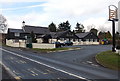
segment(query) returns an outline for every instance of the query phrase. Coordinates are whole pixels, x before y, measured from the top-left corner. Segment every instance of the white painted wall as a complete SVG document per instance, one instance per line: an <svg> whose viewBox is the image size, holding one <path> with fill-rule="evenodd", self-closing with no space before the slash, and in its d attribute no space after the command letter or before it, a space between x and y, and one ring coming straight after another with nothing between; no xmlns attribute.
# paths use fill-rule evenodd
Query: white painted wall
<svg viewBox="0 0 120 81"><path fill-rule="evenodd" d="M16 43L16 42L13 41L15 40L7 40L6 38L6 45L13 47L21 47L25 48L26 47L25 40L18 40L20 41ZM40 43L32 43L34 49L35 48L47 49L51 49L55 48L55 44L47 43L42 43L38 42ZM87 41L83 42L84 41L78 41L80 42L76 41L72 43L74 44L72 45L99 45L99 42L95 42L89 41L91 42ZM52 42L56 42L57 40L56 39L52 39ZM59 42L63 42L65 41L60 41L59 39ZM51 40L50 41L51 43Z"/></svg>
<svg viewBox="0 0 120 81"><path fill-rule="evenodd" d="M32 43L33 48L37 48L44 49L51 49L55 48L55 44L44 43L40 44L36 43Z"/></svg>
<svg viewBox="0 0 120 81"><path fill-rule="evenodd" d="M99 45L99 42L94 42L84 41L86 42L80 41L82 42L73 42L73 45Z"/></svg>
<svg viewBox="0 0 120 81"><path fill-rule="evenodd" d="M19 42L14 42L14 40L7 40L6 38L6 44L7 46L16 47L26 47L25 40L19 40Z"/></svg>
<svg viewBox="0 0 120 81"><path fill-rule="evenodd" d="M40 38L35 40L37 40L37 43L42 43L44 41Z"/></svg>
<svg viewBox="0 0 120 81"><path fill-rule="evenodd" d="M79 41L78 43L78 39L75 41L70 40L72 41L70 42L73 42L73 45L99 45L99 42L95 41L96 42L90 41L86 41L84 42L80 40ZM58 42L63 43L66 41L66 40L61 41L63 40L58 40ZM57 40L56 39L52 39L52 43L56 42Z"/></svg>
<svg viewBox="0 0 120 81"><path fill-rule="evenodd" d="M57 41L57 39L50 39L49 42L52 43L53 43Z"/></svg>
<svg viewBox="0 0 120 81"><path fill-rule="evenodd" d="M37 41L37 43L42 43L43 41L43 39L41 38L36 39ZM52 43L56 41L56 39L49 39L49 43Z"/></svg>

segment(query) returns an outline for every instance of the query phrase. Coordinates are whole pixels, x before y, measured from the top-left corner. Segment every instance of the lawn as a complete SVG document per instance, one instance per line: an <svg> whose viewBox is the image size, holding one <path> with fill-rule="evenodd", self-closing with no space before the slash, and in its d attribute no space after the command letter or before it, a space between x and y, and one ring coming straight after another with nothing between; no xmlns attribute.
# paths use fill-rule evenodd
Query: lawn
<svg viewBox="0 0 120 81"><path fill-rule="evenodd" d="M43 49L37 48L33 48L33 50L44 52L54 52L63 51L72 50L81 49L77 47L61 47L63 48L59 48L49 49Z"/></svg>
<svg viewBox="0 0 120 81"><path fill-rule="evenodd" d="M116 70L120 70L120 55L111 51L104 51L106 52L102 52L97 55L96 56L97 61L102 65L108 68Z"/></svg>

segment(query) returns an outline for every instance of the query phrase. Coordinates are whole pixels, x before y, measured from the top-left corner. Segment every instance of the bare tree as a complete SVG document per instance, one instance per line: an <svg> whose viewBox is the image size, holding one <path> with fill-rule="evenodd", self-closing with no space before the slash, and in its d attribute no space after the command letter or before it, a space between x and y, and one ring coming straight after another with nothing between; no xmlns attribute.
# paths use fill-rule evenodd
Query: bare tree
<svg viewBox="0 0 120 81"><path fill-rule="evenodd" d="M87 27L88 30L92 30L90 29L95 28L95 25L93 24L89 25Z"/></svg>
<svg viewBox="0 0 120 81"><path fill-rule="evenodd" d="M100 25L98 29L99 30L104 32L107 31L106 27L104 25Z"/></svg>
<svg viewBox="0 0 120 81"><path fill-rule="evenodd" d="M0 33L5 32L7 28L7 20L1 13L0 15Z"/></svg>

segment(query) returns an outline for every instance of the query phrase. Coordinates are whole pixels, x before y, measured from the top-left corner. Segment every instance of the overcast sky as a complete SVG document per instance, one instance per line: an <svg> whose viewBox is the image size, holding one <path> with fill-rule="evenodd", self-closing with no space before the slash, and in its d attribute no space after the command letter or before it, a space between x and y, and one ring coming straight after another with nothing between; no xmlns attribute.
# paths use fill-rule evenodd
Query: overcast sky
<svg viewBox="0 0 120 81"><path fill-rule="evenodd" d="M112 26L111 28L112 23L109 21L108 20L108 6L111 5L116 5L118 8L118 3L120 0L29 0L29 2L24 0L18 0L20 1L14 0L0 0L0 14L4 15L6 18L8 23L8 27L11 28L21 28L22 24L22 21L25 21L27 25L40 26L46 27L52 22L54 22L58 27L58 24L67 20L70 22L72 28L73 30L77 22L82 23L85 27L86 31L89 31L90 27L87 26L91 25L95 25L95 28L99 29L97 30L107 31L111 31Z"/></svg>

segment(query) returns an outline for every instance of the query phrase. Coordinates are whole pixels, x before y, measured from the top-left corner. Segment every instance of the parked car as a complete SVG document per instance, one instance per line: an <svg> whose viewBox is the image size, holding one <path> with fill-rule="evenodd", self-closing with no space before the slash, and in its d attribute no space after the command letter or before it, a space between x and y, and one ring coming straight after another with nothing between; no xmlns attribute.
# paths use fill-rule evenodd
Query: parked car
<svg viewBox="0 0 120 81"><path fill-rule="evenodd" d="M55 42L52 44L55 44L56 48L61 47L61 43L59 42Z"/></svg>
<svg viewBox="0 0 120 81"><path fill-rule="evenodd" d="M70 41L67 41L63 43L68 46L72 46L73 44L74 43Z"/></svg>
<svg viewBox="0 0 120 81"><path fill-rule="evenodd" d="M55 45L56 43L56 48L61 47L66 45L63 43L58 42L54 42Z"/></svg>
<svg viewBox="0 0 120 81"><path fill-rule="evenodd" d="M65 43L61 43L60 42L61 46L65 46Z"/></svg>

